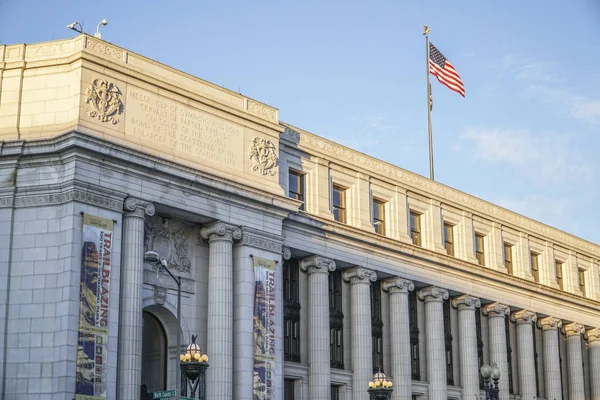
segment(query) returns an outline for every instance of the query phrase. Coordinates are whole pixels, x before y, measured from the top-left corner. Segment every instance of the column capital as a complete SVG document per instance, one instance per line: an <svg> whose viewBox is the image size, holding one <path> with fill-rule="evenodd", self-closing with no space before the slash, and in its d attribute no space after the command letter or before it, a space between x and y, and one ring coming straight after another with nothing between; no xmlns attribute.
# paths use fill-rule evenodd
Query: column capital
<svg viewBox="0 0 600 400"><path fill-rule="evenodd" d="M414 290L414 284L412 281L397 277L387 279L382 282L382 287L384 291L388 291L390 294L397 293L407 293Z"/></svg>
<svg viewBox="0 0 600 400"><path fill-rule="evenodd" d="M510 308L506 305L502 304L498 302L493 303L482 306L482 311L483 315L490 317L500 317L504 318L506 316L510 314Z"/></svg>
<svg viewBox="0 0 600 400"><path fill-rule="evenodd" d="M282 249L282 258L285 262L286 261L290 259L291 259L291 250L289 247L283 246Z"/></svg>
<svg viewBox="0 0 600 400"><path fill-rule="evenodd" d="M584 333L585 329L583 325L578 323L572 322L574 323L564 324L562 328L562 332L568 337L576 335L580 335Z"/></svg>
<svg viewBox="0 0 600 400"><path fill-rule="evenodd" d="M523 309L515 312L511 314L510 319L512 322L516 322L518 324L526 323L530 324L537 321L537 314L533 312L526 310Z"/></svg>
<svg viewBox="0 0 600 400"><path fill-rule="evenodd" d="M300 262L300 266L301 270L309 274L314 273L323 273L327 274L331 272L335 271L336 267L335 260L316 255L310 257L302 259Z"/></svg>
<svg viewBox="0 0 600 400"><path fill-rule="evenodd" d="M585 338L589 343L593 342L600 341L600 328L594 328L587 330L585 333Z"/></svg>
<svg viewBox="0 0 600 400"><path fill-rule="evenodd" d="M242 237L242 231L239 227L222 222L218 221L213 223L206 225L201 228L200 234L203 239L208 239L209 241L216 240L228 240L226 241L240 240Z"/></svg>
<svg viewBox="0 0 600 400"><path fill-rule="evenodd" d="M460 310L473 310L480 307L481 303L479 298L472 296L468 294L465 294L460 296L453 298L451 302L452 306Z"/></svg>
<svg viewBox="0 0 600 400"><path fill-rule="evenodd" d="M447 290L436 286L429 286L418 291L417 295L418 295L419 299L423 300L427 302L432 301L441 302L449 298L449 294Z"/></svg>
<svg viewBox="0 0 600 400"><path fill-rule="evenodd" d="M346 282L350 282L350 284L355 284L362 283L369 284L377 280L377 275L375 271L362 267L354 267L347 269L343 270L342 277Z"/></svg>
<svg viewBox="0 0 600 400"><path fill-rule="evenodd" d="M561 328L563 324L561 319L556 318L551 316L548 316L537 320L537 326L543 330L556 330Z"/></svg>
<svg viewBox="0 0 600 400"><path fill-rule="evenodd" d="M155 208L153 204L147 201L139 199L133 197L129 197L125 199L124 206L125 215L128 216L143 218L147 215L148 216L153 216L155 213Z"/></svg>

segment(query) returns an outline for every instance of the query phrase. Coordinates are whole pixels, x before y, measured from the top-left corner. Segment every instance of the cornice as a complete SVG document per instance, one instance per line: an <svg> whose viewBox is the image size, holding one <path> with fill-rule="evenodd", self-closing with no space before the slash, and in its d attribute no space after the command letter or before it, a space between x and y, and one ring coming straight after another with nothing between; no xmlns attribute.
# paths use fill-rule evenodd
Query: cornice
<svg viewBox="0 0 600 400"><path fill-rule="evenodd" d="M304 151L330 159L334 158L350 168L349 162L354 168L365 170L379 179L386 181L424 195L462 210L468 209L477 214L493 221L508 224L511 228L531 234L578 250L596 258L600 258L600 247L592 243L493 204L421 176L320 137L283 122L281 124L286 128L281 138L298 146Z"/></svg>
<svg viewBox="0 0 600 400"><path fill-rule="evenodd" d="M242 227L242 237L236 245L238 246L241 245L253 247L259 249L264 250L275 253L282 253L282 239L278 240L274 240L273 238L269 237L267 233L261 232L256 232L252 230Z"/></svg>

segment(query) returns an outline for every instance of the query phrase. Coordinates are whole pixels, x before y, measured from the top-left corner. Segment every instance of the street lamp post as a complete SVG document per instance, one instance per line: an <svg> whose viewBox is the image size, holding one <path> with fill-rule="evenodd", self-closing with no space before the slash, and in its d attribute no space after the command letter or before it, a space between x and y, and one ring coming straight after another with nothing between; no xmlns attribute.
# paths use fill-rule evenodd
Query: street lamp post
<svg viewBox="0 0 600 400"><path fill-rule="evenodd" d="M374 375L373 380L369 382L369 388L367 391L369 394L369 400L388 400L391 398L392 388L393 385L391 379L387 378L383 372L379 371Z"/></svg>
<svg viewBox="0 0 600 400"><path fill-rule="evenodd" d="M185 353L180 355L180 368L184 378L185 396L194 399L196 398L196 390L199 390L198 399L205 400L205 372L209 365L208 362L208 357L206 354L202 354L200 346L195 343L196 336L192 335L192 343L187 346ZM186 392L189 385L190 393Z"/></svg>
<svg viewBox="0 0 600 400"><path fill-rule="evenodd" d="M167 261L163 259L154 251L149 251L145 253L144 260L149 263L153 264L158 267L162 267L171 277L177 283L177 337L176 339L177 353L179 353L181 349L181 300L181 276L175 277L167 267ZM181 392L181 383L180 368L176 368L176 400L180 400Z"/></svg>
<svg viewBox="0 0 600 400"><path fill-rule="evenodd" d="M493 363L492 366L485 364L480 368L480 372L484 380L485 400L499 400L499 388L500 370L496 364L497 363ZM493 385L490 381L490 377L493 381Z"/></svg>

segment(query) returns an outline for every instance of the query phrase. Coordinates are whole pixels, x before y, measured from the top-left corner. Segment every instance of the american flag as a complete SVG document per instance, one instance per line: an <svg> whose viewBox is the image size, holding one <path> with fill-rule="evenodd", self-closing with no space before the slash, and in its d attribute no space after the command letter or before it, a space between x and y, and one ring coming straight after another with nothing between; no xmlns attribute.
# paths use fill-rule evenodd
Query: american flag
<svg viewBox="0 0 600 400"><path fill-rule="evenodd" d="M429 60L430 58L429 67L429 71L432 75L436 76L439 82L454 91L465 97L465 89L461 79L457 72L449 61L444 56L433 44L429 43Z"/></svg>

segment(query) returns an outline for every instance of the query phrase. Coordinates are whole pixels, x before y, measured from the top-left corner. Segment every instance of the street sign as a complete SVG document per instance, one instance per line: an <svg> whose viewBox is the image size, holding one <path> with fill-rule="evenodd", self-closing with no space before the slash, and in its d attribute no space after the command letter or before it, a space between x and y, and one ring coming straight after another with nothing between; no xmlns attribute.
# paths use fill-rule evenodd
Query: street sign
<svg viewBox="0 0 600 400"><path fill-rule="evenodd" d="M153 394L153 399L167 399L171 398L176 397L176 390L168 390L164 391L154 391Z"/></svg>

